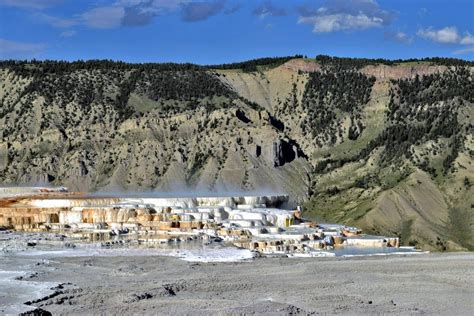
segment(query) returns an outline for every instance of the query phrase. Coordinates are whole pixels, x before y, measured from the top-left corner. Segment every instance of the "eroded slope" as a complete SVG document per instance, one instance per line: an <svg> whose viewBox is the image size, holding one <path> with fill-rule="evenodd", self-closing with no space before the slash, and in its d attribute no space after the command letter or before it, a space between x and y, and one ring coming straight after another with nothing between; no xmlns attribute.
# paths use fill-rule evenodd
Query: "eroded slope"
<svg viewBox="0 0 474 316"><path fill-rule="evenodd" d="M360 225L383 234L398 234L405 243L425 245L433 249L472 249L473 199L473 142L472 138L473 94L472 68L466 62L445 60L394 62L318 58L290 60L279 66L244 69L212 69L189 65L131 65L111 62L3 64L0 73L1 82L0 181L4 183L28 183L47 182L84 190L114 189L143 190L174 190L186 187L205 190L265 190L284 191L307 203L307 216Z"/></svg>

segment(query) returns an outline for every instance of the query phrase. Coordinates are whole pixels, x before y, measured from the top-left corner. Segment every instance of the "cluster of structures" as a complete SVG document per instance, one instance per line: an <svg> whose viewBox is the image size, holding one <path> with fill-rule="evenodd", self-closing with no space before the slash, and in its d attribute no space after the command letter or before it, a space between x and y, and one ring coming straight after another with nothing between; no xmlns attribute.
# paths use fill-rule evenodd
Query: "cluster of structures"
<svg viewBox="0 0 474 316"><path fill-rule="evenodd" d="M143 197L89 196L78 193L70 193L64 188L0 188L0 226L20 231L39 232L60 232L65 235L88 236L89 240L100 240L109 246L114 240L133 241L140 243L166 243L191 240L220 241L263 254L281 254L305 256L318 256L321 251L341 247L370 247L374 248L399 247L399 239L364 235L357 228L340 225L320 224L305 220L299 207L292 207L287 195L205 197Z"/></svg>

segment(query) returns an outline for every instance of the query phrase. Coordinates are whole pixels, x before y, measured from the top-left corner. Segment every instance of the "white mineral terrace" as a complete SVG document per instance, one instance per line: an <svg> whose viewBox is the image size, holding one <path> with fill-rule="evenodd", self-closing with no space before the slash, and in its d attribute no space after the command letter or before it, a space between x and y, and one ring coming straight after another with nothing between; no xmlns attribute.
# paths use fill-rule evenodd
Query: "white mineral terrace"
<svg viewBox="0 0 474 316"><path fill-rule="evenodd" d="M47 231L52 232L57 231L70 236L79 236L83 234L92 234L91 240L100 241L106 246L125 243L167 244L171 242L201 240L205 242L222 242L230 247L235 246L265 255L284 255L297 257L334 255L342 249L357 254L352 250L362 248L374 250L368 253L386 253L400 250L398 237L366 236L357 228L334 224L320 224L304 219L303 213L299 207L293 207L288 196L284 195L213 196L197 197L155 197L119 196L93 195L67 196L65 188L52 189L36 188L0 188L3 196L23 196L12 202L11 199L0 208L0 226L22 231L38 232ZM42 195L33 195L37 192L45 193ZM47 196L51 191L54 196Z"/></svg>
<svg viewBox="0 0 474 316"><path fill-rule="evenodd" d="M288 202L288 196L284 195L247 196L227 196L205 197L161 197L157 198L151 197L123 197L109 196L105 195L87 196L81 199L44 199L29 199L27 203L31 206L41 208L59 207L90 206L104 205L122 206L133 205L137 206L149 205L155 207L194 208L202 206L206 207L211 206L231 207L234 208L238 207L243 209L252 207L256 205L281 205Z"/></svg>

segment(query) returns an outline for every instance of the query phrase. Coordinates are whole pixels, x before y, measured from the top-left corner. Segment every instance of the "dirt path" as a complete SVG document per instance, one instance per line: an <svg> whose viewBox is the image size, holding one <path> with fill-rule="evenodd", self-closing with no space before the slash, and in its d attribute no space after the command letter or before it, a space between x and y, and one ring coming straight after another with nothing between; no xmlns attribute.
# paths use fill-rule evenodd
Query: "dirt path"
<svg viewBox="0 0 474 316"><path fill-rule="evenodd" d="M384 313L407 314L446 314L467 315L474 310L474 253L454 253L450 254L428 254L403 257L328 258L314 259L267 258L238 263L192 263L166 257L91 257L57 258L45 262L37 258L22 258L22 264L29 260L36 272L22 281L46 281L60 284L49 297L37 300L32 304L53 313L70 314L192 314L317 314L321 313L340 314L375 314ZM19 257L2 258L2 267L18 264Z"/></svg>

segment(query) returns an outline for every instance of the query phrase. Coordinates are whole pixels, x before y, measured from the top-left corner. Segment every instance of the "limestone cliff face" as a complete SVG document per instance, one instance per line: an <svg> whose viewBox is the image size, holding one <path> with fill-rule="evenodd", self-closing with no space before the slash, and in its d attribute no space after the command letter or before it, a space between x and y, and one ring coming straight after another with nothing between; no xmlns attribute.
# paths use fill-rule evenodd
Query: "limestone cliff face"
<svg viewBox="0 0 474 316"><path fill-rule="evenodd" d="M401 240L430 244L436 249L436 243L468 247L472 244L459 240L473 237L453 234L458 214L466 212L472 218L472 201L473 163L472 119L474 115L472 89L472 68L420 63L389 65L374 64L352 69L338 69L307 59L295 59L276 67L270 67L254 72L245 72L239 69L213 70L186 65L140 66L107 64L87 65L3 64L0 68L0 184L48 184L69 186L72 190L157 190L168 191L189 188L208 191L262 190L288 193L300 202L308 201L306 215L358 225L383 233L404 234ZM425 188L440 200L434 212L425 197ZM410 190L410 183L420 186L419 190ZM419 229L420 225L432 227L427 230Z"/></svg>

